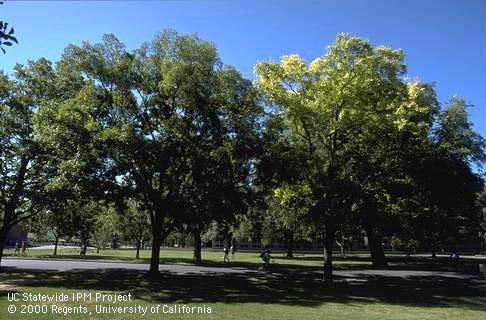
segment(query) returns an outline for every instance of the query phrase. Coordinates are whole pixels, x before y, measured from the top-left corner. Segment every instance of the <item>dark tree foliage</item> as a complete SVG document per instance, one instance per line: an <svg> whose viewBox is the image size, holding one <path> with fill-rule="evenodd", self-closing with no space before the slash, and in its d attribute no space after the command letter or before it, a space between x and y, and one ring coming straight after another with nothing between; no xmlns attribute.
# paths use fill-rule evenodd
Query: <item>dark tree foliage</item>
<svg viewBox="0 0 486 320"><path fill-rule="evenodd" d="M3 53L7 53L4 47L9 47L13 45L13 43L17 43L18 45L18 41L17 39L14 35L15 31L13 27L9 27L7 22L3 21L0 20L0 49ZM3 1L0 1L0 5L3 4Z"/></svg>

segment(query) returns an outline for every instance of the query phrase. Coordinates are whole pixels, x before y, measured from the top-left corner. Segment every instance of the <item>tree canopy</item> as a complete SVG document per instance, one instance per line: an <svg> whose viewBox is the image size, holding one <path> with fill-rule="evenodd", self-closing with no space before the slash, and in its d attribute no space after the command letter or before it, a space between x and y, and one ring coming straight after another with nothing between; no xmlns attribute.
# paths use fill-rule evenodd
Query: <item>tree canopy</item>
<svg viewBox="0 0 486 320"><path fill-rule="evenodd" d="M200 264L202 242L219 231L226 240L256 238L264 242L285 241L290 256L295 241L311 239L322 242L324 250L324 281L332 283L333 248L336 244L344 250L348 240L366 234L373 263L378 268L386 265L383 243L421 244L431 251L484 237L484 182L480 171L486 158L484 138L472 128L465 100L454 96L442 109L433 85L409 79L403 51L373 45L367 40L346 34L339 34L323 55L308 63L297 55L285 55L277 62L262 61L255 66L256 82L245 79L238 70L222 62L214 44L193 35L182 35L166 29L133 51L112 34L106 34L100 42L67 46L58 62L53 63L43 58L16 66L12 75L0 74L0 244L2 249L8 230L15 224L38 215L37 223L49 225L55 236L78 236L83 246L92 243L101 249L120 240L131 242L139 249L148 240L151 246L150 273L158 274L160 250L164 240L173 232L190 237L194 245L194 261Z"/></svg>

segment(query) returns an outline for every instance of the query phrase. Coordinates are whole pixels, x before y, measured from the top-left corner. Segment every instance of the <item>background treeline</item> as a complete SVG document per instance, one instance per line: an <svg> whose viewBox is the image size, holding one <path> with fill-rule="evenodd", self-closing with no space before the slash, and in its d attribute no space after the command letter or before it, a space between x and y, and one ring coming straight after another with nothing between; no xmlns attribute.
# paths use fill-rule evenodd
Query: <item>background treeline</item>
<svg viewBox="0 0 486 320"><path fill-rule="evenodd" d="M285 56L278 62L260 62L255 66L256 82L243 78L239 72L221 61L213 44L192 35L181 35L168 29L131 52L115 36L108 34L97 44L69 45L56 63L41 59L17 66L11 75L0 73L0 260L7 231L18 222L30 220L39 232L49 229L57 238L76 235L84 244L88 239L102 248L116 228L124 240L139 244L150 240L152 251L150 271L157 274L160 248L164 240L174 231L190 236L195 246L195 262L201 262L201 236L216 232L231 233L235 236L286 241L290 246L295 239L321 239L324 244L324 280L332 282L332 249L335 243L344 246L347 240L365 231L375 267L387 265L382 244L385 237L404 244L425 243L434 251L484 237L484 209L485 197L481 166L485 159L485 140L471 128L466 102L455 96L441 109L433 85L408 78L402 50L371 46L369 41L343 34L338 35L323 56L308 64L296 55Z"/></svg>

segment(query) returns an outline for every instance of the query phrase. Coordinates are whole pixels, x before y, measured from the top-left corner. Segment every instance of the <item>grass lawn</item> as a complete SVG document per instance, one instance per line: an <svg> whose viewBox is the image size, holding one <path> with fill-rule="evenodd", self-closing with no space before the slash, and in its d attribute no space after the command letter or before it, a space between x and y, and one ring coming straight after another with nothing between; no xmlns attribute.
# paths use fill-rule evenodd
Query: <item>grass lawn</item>
<svg viewBox="0 0 486 320"><path fill-rule="evenodd" d="M335 286L325 289L314 271L322 264L322 254L299 254L290 260L282 254L274 253L274 263L291 267L290 272L261 272L249 274L221 275L185 275L164 273L157 279L148 279L142 272L122 270L102 272L65 272L6 270L0 274L0 319L176 319L330 319L349 320L386 319L450 319L471 320L486 319L486 285L484 281L422 277L402 278L378 276L364 276L360 279L348 280L338 277ZM109 305L93 301L81 302L92 314L53 315L50 310L52 303L29 303L34 304L48 304L48 314L19 314L22 305L26 302L7 302L7 292L53 294L91 293L93 297L97 293L131 293L134 298L131 302L121 302L113 306L140 306L150 308L145 316L130 314L96 314L95 305ZM450 270L451 266L444 259L406 258L397 255L389 257L392 269L433 270ZM154 314L149 311L151 307L174 304L211 307L212 314ZM372 268L368 257L352 255L346 259L336 258L335 268L343 270ZM162 249L161 254L161 263L192 263L192 250ZM85 259L100 259L133 261L134 250L102 250L100 254L90 253ZM259 253L237 252L235 260L225 266L253 267L260 263ZM202 253L207 265L222 266L222 252L207 250ZM38 258L51 258L52 250L30 250L29 255ZM62 250L59 258L81 259L77 250ZM16 314L7 314L7 307L12 304L18 307ZM150 251L141 252L142 262L148 262ZM56 303L63 306L79 306L79 302L69 302Z"/></svg>
<svg viewBox="0 0 486 320"><path fill-rule="evenodd" d="M192 314L147 314L142 318L151 319L171 318L178 319L355 319L446 319L477 320L486 318L486 289L484 283L454 280L438 283L437 280L384 278L365 278L355 282L347 282L339 279L333 288L324 288L314 274L303 272L296 274L279 274L259 273L255 275L210 276L190 275L162 274L158 280L148 280L142 273L131 271L119 271L111 273L71 272L26 272L11 270L0 275L0 319L140 319L140 315L127 314L121 315L100 315L95 313L96 302L82 302L93 315L77 314L65 315L41 314L10 314L6 312L8 306L14 303L20 311L22 302L7 302L6 292L54 294L61 293L70 295L77 292L88 293L130 293L136 298L129 302L121 302L115 306L132 306L139 305L150 308L159 305L185 304L189 306L210 306L213 313L196 315ZM65 306L78 306L80 303L70 302L57 304ZM50 307L51 303L36 303L46 304Z"/></svg>

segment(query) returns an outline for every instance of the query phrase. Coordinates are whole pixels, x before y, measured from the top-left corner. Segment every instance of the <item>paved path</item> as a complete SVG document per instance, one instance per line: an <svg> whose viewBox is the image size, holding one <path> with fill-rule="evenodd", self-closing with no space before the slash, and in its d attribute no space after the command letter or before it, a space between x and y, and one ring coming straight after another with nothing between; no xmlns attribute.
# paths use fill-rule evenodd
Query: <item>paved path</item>
<svg viewBox="0 0 486 320"><path fill-rule="evenodd" d="M2 259L2 266L9 267L14 267L22 269L52 270L57 271L90 270L102 269L106 270L115 269L121 269L145 271L149 271L149 264L117 262L107 262L91 260L80 261L70 260L52 260L30 259L16 259L9 258L5 259ZM244 268L234 267L230 268L224 267L209 267L178 264L160 264L159 268L161 272L165 271L178 274L213 274L244 273L255 272L257 271Z"/></svg>
<svg viewBox="0 0 486 320"><path fill-rule="evenodd" d="M99 270L106 271L118 269L144 271L150 269L148 264L137 263L115 262L87 260L82 261L64 260L19 259L12 258L2 259L2 266L24 269L50 270L57 271L68 271ZM335 275L347 278L357 279L361 279L372 276L377 276L407 278L414 278L419 277L432 278L469 279L478 279L478 275L452 272L424 271L402 270L354 270L350 271L335 271ZM203 274L212 275L235 274L249 274L259 272L258 270L239 267L211 267L177 264L160 264L159 268L161 272L168 272L176 274ZM288 270L279 267L278 272L290 272L295 273L296 269ZM315 271L314 272L319 273L322 271Z"/></svg>
<svg viewBox="0 0 486 320"><path fill-rule="evenodd" d="M43 245L45 246L40 246L30 247L27 249L32 250L54 250L55 246L56 245ZM73 249L80 250L80 246L70 246L58 245L58 250L60 251L66 249ZM88 251L89 250L97 249L95 247L88 247Z"/></svg>

